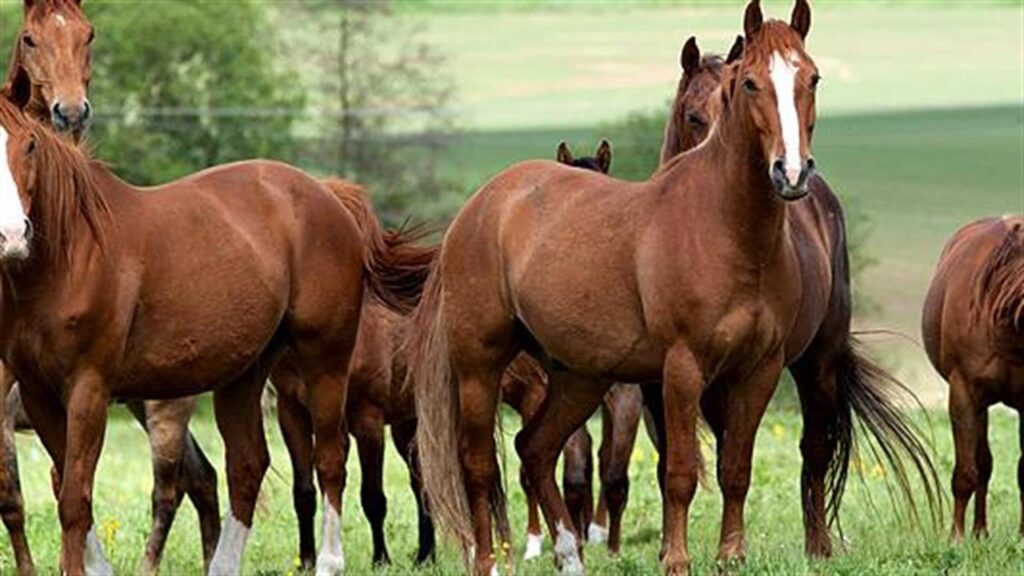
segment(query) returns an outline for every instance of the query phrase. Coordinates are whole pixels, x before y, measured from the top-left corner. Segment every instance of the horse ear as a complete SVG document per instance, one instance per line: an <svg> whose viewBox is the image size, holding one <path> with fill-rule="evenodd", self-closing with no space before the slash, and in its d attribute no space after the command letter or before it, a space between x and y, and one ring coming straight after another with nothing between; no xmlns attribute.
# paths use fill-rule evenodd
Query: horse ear
<svg viewBox="0 0 1024 576"><path fill-rule="evenodd" d="M763 23L763 15L760 4L760 0L751 0L745 12L744 29L747 41L762 28Z"/></svg>
<svg viewBox="0 0 1024 576"><path fill-rule="evenodd" d="M598 165L602 173L607 174L609 173L612 159L612 150L610 142L606 139L602 139L596 152L595 156Z"/></svg>
<svg viewBox="0 0 1024 576"><path fill-rule="evenodd" d="M688 74L693 74L699 69L700 65L701 54L695 37L691 36L685 43L681 55L681 65L684 71Z"/></svg>
<svg viewBox="0 0 1024 576"><path fill-rule="evenodd" d="M558 145L556 157L558 162L564 164L570 165L574 162L574 158L566 142L562 141Z"/></svg>
<svg viewBox="0 0 1024 576"><path fill-rule="evenodd" d="M742 58L745 46L744 37L738 34L729 52L726 60L726 64L731 64Z"/></svg>
<svg viewBox="0 0 1024 576"><path fill-rule="evenodd" d="M806 40L811 24L811 12L809 4L806 0L797 0L792 13L790 26L800 35L802 39Z"/></svg>

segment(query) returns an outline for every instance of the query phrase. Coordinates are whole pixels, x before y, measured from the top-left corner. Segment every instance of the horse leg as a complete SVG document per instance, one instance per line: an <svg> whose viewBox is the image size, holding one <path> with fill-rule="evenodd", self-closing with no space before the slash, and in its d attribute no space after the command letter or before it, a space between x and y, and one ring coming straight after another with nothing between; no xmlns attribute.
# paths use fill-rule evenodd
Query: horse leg
<svg viewBox="0 0 1024 576"><path fill-rule="evenodd" d="M593 517L593 491L592 482L593 472L592 439L585 424L573 432L567 441L563 453L563 485L564 499L576 532L582 536L586 533Z"/></svg>
<svg viewBox="0 0 1024 576"><path fill-rule="evenodd" d="M543 551L543 534L540 517L540 503L536 492L529 483L529 477L525 466L520 466L520 484L527 501L527 525L526 544L523 557L524 560L530 560L540 556ZM530 378L522 381L521 385L525 388L521 405L517 408L520 413L523 428L537 414L547 394L546 384Z"/></svg>
<svg viewBox="0 0 1024 576"><path fill-rule="evenodd" d="M71 576L113 574L113 570L104 557L95 531L92 509L92 493L95 470L101 451L106 425L108 405L108 396L102 379L96 374L85 374L73 379L67 401L65 462L62 474L58 510L62 528L62 566L65 573ZM41 420L32 416L32 421L38 424Z"/></svg>
<svg viewBox="0 0 1024 576"><path fill-rule="evenodd" d="M154 481L152 496L152 525L140 572L147 575L157 573L165 543L184 494L181 465L185 427L175 414L178 410L177 401L128 402L129 409L143 424L150 442ZM186 412L185 425L194 408L194 401Z"/></svg>
<svg viewBox="0 0 1024 576"><path fill-rule="evenodd" d="M813 558L828 558L832 550L826 515L826 480L839 437L833 431L834 423L839 416L835 367L823 356L811 350L791 366L790 370L796 384L800 400L803 419L803 428L800 446L803 460L801 478L801 496L805 534L805 554Z"/></svg>
<svg viewBox="0 0 1024 576"><path fill-rule="evenodd" d="M25 515L18 468L15 433L16 417L20 404L20 396L16 390L11 391L13 379L1 363L0 400L5 400L2 415L3 462L0 466L0 516L9 534L19 576L31 576L34 572L34 566L24 529Z"/></svg>
<svg viewBox="0 0 1024 576"><path fill-rule="evenodd" d="M220 534L220 520L217 472L189 430L185 427L184 450L182 464L184 490L197 513L200 527L204 564L204 571L208 571Z"/></svg>
<svg viewBox="0 0 1024 576"><path fill-rule="evenodd" d="M392 423L391 428L393 440L409 471L410 485L416 501L417 508L419 535L419 546L415 562L418 566L434 559L435 547L435 535L433 522L425 507L417 452L415 446L416 419L410 419L400 422Z"/></svg>
<svg viewBox="0 0 1024 576"><path fill-rule="evenodd" d="M977 445L975 453L978 471L978 480L975 497L975 514L973 526L973 535L979 538L988 536L987 525L987 492L993 465L991 452L988 440L988 418L987 410L983 410L978 414L977 427Z"/></svg>
<svg viewBox="0 0 1024 576"><path fill-rule="evenodd" d="M726 391L725 432L720 453L718 481L724 500L718 560L726 562L744 560L745 552L744 521L744 506L750 483L753 451L756 433L764 413L777 385L782 368L782 358L781 354L766 358L743 382L736 382Z"/></svg>
<svg viewBox="0 0 1024 576"><path fill-rule="evenodd" d="M384 530L384 524L387 512L387 500L383 488L384 446L384 415L378 407L367 404L361 404L355 409L348 412L350 430L356 440L362 478L360 495L363 511L370 524L373 543L373 564L380 566L391 564L386 544Z"/></svg>
<svg viewBox="0 0 1024 576"><path fill-rule="evenodd" d="M980 409L970 393L968 381L957 372L953 372L950 377L950 388L949 411L953 431L956 457L952 481L952 489L954 497L954 504L952 536L955 541L963 540L965 517L967 505L977 486L978 478L978 469L975 452L978 445Z"/></svg>
<svg viewBox="0 0 1024 576"><path fill-rule="evenodd" d="M628 468L635 442L642 410L642 394L636 386L617 384L606 400L605 418L611 422L609 440L602 439L602 448L607 441L609 448L602 456L601 467L602 492L606 500L610 520L608 546L611 554L616 555L620 552L622 518L628 500L629 486Z"/></svg>
<svg viewBox="0 0 1024 576"><path fill-rule="evenodd" d="M663 382L662 401L664 408L665 433L663 437L664 450L663 527L662 563L666 573L671 576L689 573L688 535L688 511L697 488L698 476L699 448L697 440L697 423L700 410L700 399L705 383L705 378L696 359L689 348L683 345L676 345L667 353L663 370Z"/></svg>
<svg viewBox="0 0 1024 576"><path fill-rule="evenodd" d="M245 546L252 525L254 509L263 477L269 465L269 454L263 428L260 399L266 376L266 371L257 367L246 371L239 379L214 391L214 408L217 425L225 446L229 501L229 507L213 558L209 568L209 576L228 576L240 573Z"/></svg>
<svg viewBox="0 0 1024 576"><path fill-rule="evenodd" d="M538 493L548 527L553 539L556 563L564 574L579 574L583 572L581 540L575 532L573 521L557 487L554 474L558 456L571 434L584 424L600 403L610 384L585 378L565 370L560 370L550 374L548 393L538 413L516 438L516 447L524 466L529 474L529 483Z"/></svg>
<svg viewBox="0 0 1024 576"><path fill-rule="evenodd" d="M664 494L665 462L665 414L662 395L662 382L640 384L639 386L643 397L644 409L643 413L645 426L649 439L659 455L657 466L657 477L660 491Z"/></svg>
<svg viewBox="0 0 1024 576"><path fill-rule="evenodd" d="M313 425L310 413L301 397L304 384L297 367L285 356L276 364L271 373L271 379L277 392L277 417L280 430L291 461L293 476L292 495L299 535L299 549L300 569L308 571L314 568L316 550L315 546L314 523L317 506L316 488L314 482L313 447Z"/></svg>
<svg viewBox="0 0 1024 576"><path fill-rule="evenodd" d="M313 455L324 506L320 551L317 556L316 573L329 576L344 572L344 554L342 546L342 528L341 523L342 499L346 481L346 462L348 447L348 440L344 417L348 382L347 369L348 357L343 364L303 365L303 372L307 377L308 404L314 428L315 440Z"/></svg>

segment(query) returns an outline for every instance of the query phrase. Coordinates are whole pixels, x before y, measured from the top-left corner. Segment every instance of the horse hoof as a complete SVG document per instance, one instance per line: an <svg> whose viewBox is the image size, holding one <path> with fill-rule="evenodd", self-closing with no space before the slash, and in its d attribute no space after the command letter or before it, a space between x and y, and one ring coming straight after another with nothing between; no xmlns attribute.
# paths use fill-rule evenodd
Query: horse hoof
<svg viewBox="0 0 1024 576"><path fill-rule="evenodd" d="M525 551L523 557L524 560L530 560L541 556L543 547L542 545L543 541L543 534L536 534L528 533Z"/></svg>
<svg viewBox="0 0 1024 576"><path fill-rule="evenodd" d="M587 532L587 538L588 542L598 544L606 542L608 539L609 534L608 529L596 523L590 523Z"/></svg>
<svg viewBox="0 0 1024 576"><path fill-rule="evenodd" d="M344 572L344 557L340 554L334 554L327 552L321 552L317 559L316 568L315 572L316 576L341 576Z"/></svg>

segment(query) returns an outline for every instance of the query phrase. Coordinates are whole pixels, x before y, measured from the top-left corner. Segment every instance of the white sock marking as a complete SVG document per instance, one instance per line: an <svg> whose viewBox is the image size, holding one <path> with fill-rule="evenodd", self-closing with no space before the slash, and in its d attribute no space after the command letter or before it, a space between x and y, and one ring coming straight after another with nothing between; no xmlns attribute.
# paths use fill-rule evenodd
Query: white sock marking
<svg viewBox="0 0 1024 576"><path fill-rule="evenodd" d="M524 560L529 560L541 556L543 549L543 535L530 533L528 531L525 551L523 557Z"/></svg>
<svg viewBox="0 0 1024 576"><path fill-rule="evenodd" d="M795 82L798 58L795 54L790 54L788 58L776 52L771 56L770 67L770 77L775 87L779 117L782 129L783 142L785 150L785 173L790 185L797 186L802 167L800 152L800 139L799 120L795 100Z"/></svg>
<svg viewBox="0 0 1024 576"><path fill-rule="evenodd" d="M95 525L87 532L84 557L85 571L87 576L113 576L114 572L112 567L105 558L101 545L95 532Z"/></svg>
<svg viewBox="0 0 1024 576"><path fill-rule="evenodd" d="M561 574L568 576L582 576L584 573L584 568L578 553L578 545L576 537L572 531L566 529L563 523L559 522L556 526L556 540L554 544L554 551L559 564L561 567Z"/></svg>
<svg viewBox="0 0 1024 576"><path fill-rule="evenodd" d="M342 529L339 511L335 510L325 497L324 502L324 514L322 527L321 548L317 558L316 567L316 576L336 576L344 573L344 557L341 536Z"/></svg>
<svg viewBox="0 0 1024 576"><path fill-rule="evenodd" d="M28 255L28 244L26 236L26 218L17 187L8 159L8 151L9 139L7 131L0 125L0 183L0 235L4 236L0 244L0 258L16 257L23 258Z"/></svg>
<svg viewBox="0 0 1024 576"><path fill-rule="evenodd" d="M608 529L592 521L588 527L588 531L587 538L590 543L600 544L606 542L608 539Z"/></svg>
<svg viewBox="0 0 1024 576"><path fill-rule="evenodd" d="M233 512L228 511L214 555L209 568L209 576L235 576L240 574L242 559L250 529L234 517Z"/></svg>

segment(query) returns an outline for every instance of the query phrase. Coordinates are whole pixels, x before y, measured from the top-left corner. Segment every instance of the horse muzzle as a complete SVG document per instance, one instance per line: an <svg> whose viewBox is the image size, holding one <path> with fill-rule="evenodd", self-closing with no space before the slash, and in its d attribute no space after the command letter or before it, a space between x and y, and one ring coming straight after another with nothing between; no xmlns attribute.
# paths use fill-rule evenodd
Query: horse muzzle
<svg viewBox="0 0 1024 576"><path fill-rule="evenodd" d="M808 191L808 182L815 172L815 162L813 158L806 158L798 170L786 166L783 159L777 159L772 165L770 176L776 192L781 198L788 201L797 200L805 196Z"/></svg>
<svg viewBox="0 0 1024 576"><path fill-rule="evenodd" d="M33 230L31 222L27 219L19 226L0 227L0 261L20 261L28 258L30 251L29 249L31 241Z"/></svg>

